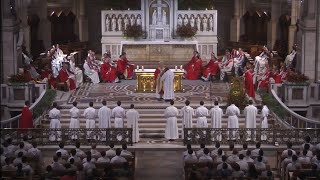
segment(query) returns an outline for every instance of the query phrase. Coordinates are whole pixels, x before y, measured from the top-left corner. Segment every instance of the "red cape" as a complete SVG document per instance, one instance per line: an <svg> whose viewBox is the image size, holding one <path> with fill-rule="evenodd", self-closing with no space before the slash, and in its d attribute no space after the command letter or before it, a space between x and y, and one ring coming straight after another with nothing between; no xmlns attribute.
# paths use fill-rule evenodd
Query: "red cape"
<svg viewBox="0 0 320 180"><path fill-rule="evenodd" d="M102 79L107 82L114 82L116 80L117 76L117 72L116 68L110 65L110 63L103 63L102 65L101 63L100 69L101 79Z"/></svg>
<svg viewBox="0 0 320 180"><path fill-rule="evenodd" d="M249 71L246 71L244 75L245 79L245 87L246 93L247 93L249 97L255 98L255 94L253 81L253 77L252 73L248 70Z"/></svg>
<svg viewBox="0 0 320 180"><path fill-rule="evenodd" d="M24 106L22 110L20 122L20 128L26 129L27 128L32 128L33 126L33 120L32 113L29 108L30 107Z"/></svg>

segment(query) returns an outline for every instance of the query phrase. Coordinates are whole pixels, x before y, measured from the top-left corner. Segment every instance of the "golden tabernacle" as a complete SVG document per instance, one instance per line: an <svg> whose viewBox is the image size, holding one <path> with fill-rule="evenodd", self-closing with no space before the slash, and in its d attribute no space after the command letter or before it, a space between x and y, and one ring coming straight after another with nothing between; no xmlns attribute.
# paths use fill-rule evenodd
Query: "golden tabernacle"
<svg viewBox="0 0 320 180"><path fill-rule="evenodd" d="M155 84L154 75L155 69L135 69L136 79L136 92L155 92ZM172 70L174 73L174 91L177 92L182 92L183 90L182 80L183 74L183 70L177 69L176 70L172 69Z"/></svg>

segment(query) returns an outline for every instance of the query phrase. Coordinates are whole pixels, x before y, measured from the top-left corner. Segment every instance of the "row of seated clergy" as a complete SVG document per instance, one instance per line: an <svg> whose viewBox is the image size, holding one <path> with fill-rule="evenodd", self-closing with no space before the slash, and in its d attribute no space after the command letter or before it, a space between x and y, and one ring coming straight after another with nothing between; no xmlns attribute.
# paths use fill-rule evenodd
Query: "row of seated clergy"
<svg viewBox="0 0 320 180"><path fill-rule="evenodd" d="M83 66L85 75L89 77L91 79L92 83L96 84L100 82L99 73L100 73L101 80L105 82L119 82L119 79L133 79L134 65L129 63L128 59L126 58L126 54L124 51L120 56L115 65L111 62L111 54L109 53L105 53L102 58L103 63L99 65L95 62L95 58L93 54L88 54L86 61Z"/></svg>
<svg viewBox="0 0 320 180"><path fill-rule="evenodd" d="M202 65L202 61L198 52L194 50L194 55L190 61L184 66L185 74L185 78L189 80L197 80L202 75L202 79L208 82L210 75L216 75L220 72L220 80L224 80L227 73L234 71L237 76L241 75L243 72L243 68L245 64L246 60L244 52L240 48L239 51L235 50L231 53L231 51L227 49L221 61L220 61L216 58L214 53L211 54L211 58L207 65L203 66Z"/></svg>

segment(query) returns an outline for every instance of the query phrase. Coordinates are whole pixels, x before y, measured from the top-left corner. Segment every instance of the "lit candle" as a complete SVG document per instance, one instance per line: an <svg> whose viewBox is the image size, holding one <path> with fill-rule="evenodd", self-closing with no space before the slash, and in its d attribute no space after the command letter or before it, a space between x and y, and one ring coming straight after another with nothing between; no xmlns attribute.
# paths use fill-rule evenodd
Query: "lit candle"
<svg viewBox="0 0 320 180"><path fill-rule="evenodd" d="M183 68L182 64L181 66L180 64L180 70L184 69Z"/></svg>
<svg viewBox="0 0 320 180"><path fill-rule="evenodd" d="M139 65L137 65L137 70L139 70Z"/></svg>
<svg viewBox="0 0 320 180"><path fill-rule="evenodd" d="M177 71L177 66L175 66L175 71Z"/></svg>
<svg viewBox="0 0 320 180"><path fill-rule="evenodd" d="M144 66L142 66L142 71L144 71Z"/></svg>

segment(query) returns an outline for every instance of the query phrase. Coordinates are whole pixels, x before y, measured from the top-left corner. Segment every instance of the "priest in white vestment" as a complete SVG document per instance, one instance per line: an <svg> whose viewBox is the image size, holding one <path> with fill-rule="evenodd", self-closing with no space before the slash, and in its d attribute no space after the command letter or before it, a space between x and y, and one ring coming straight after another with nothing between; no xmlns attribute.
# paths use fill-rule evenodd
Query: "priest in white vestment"
<svg viewBox="0 0 320 180"><path fill-rule="evenodd" d="M163 89L164 93L163 97L166 101L173 100L174 98L174 75L173 71L168 68L165 68L165 72L161 77L162 82L163 80Z"/></svg>
<svg viewBox="0 0 320 180"><path fill-rule="evenodd" d="M76 66L74 56L75 53L71 53L70 61L69 65L70 63L70 71L74 73L75 75L75 80L76 88L80 87L80 86L83 82L83 72L80 68Z"/></svg>
<svg viewBox="0 0 320 180"><path fill-rule="evenodd" d="M60 109L59 111L57 108L57 104L55 101L53 104L53 110L52 108L49 112L49 118L51 119L50 124L50 128L53 129L61 129L60 119L61 115ZM49 140L52 141L61 141L61 131L53 131L52 131L50 136L49 134Z"/></svg>
<svg viewBox="0 0 320 180"><path fill-rule="evenodd" d="M139 129L138 125L139 117L139 113L138 111L134 109L134 105L132 104L131 103L130 108L126 113L127 121L127 128L132 128L132 139L134 143L137 143L139 140Z"/></svg>
<svg viewBox="0 0 320 180"><path fill-rule="evenodd" d="M293 48L290 54L287 55L285 59L285 64L287 68L289 68L293 67L292 64L293 61L295 57L297 52L296 51L296 46L295 45L291 48Z"/></svg>
<svg viewBox="0 0 320 180"><path fill-rule="evenodd" d="M219 106L218 100L214 102L214 106L209 112L209 114L211 118L211 128L222 128L222 124L221 123L222 119L223 111ZM217 135L217 140L220 141L221 141L221 135Z"/></svg>
<svg viewBox="0 0 320 180"><path fill-rule="evenodd" d="M98 84L100 81L98 71L95 70L92 66L90 60L91 62L90 58L87 58L87 59L83 66L84 70L84 74L88 76L91 80L93 84Z"/></svg>
<svg viewBox="0 0 320 180"><path fill-rule="evenodd" d="M69 128L71 129L76 128L80 128L80 123L78 117L79 117L80 111L77 107L77 103L75 100L73 103L73 107L69 110L71 118ZM78 135L72 135L71 139L74 140L74 139L78 139L77 136ZM73 133L76 133L76 131L73 131Z"/></svg>
<svg viewBox="0 0 320 180"><path fill-rule="evenodd" d="M208 109L204 106L204 102L202 101L200 101L200 106L196 109L195 114L195 115L197 118L197 128L208 128L207 117L209 114Z"/></svg>
<svg viewBox="0 0 320 180"><path fill-rule="evenodd" d="M192 123L192 119L194 115L194 110L191 106L190 108L190 102L191 101L187 100L186 99L185 106L181 109L180 114L182 117L182 137L184 137L184 133L183 129L186 128L191 128L193 127Z"/></svg>
<svg viewBox="0 0 320 180"><path fill-rule="evenodd" d="M89 105L89 107L85 109L85 110L83 114L83 115L86 119L86 126L87 130L89 128L96 128L96 126L95 121L97 116L97 112L95 108L93 108L93 102L90 102ZM87 138L88 140L93 139L95 139L94 135L90 133L92 133L92 131L87 131Z"/></svg>
<svg viewBox="0 0 320 180"><path fill-rule="evenodd" d="M269 114L269 110L267 106L266 106L264 102L262 102L263 106L262 110L261 111L261 128L268 128L268 119L267 119ZM261 138L262 141L267 140L267 137L266 132L260 132L262 133Z"/></svg>
<svg viewBox="0 0 320 180"><path fill-rule="evenodd" d="M245 107L244 111L245 119L246 128L256 128L256 118L258 111L256 107L254 106L253 105L253 101L251 100L250 99L248 103L249 105ZM251 140L251 138L253 138L252 140L255 141L255 131L249 130L247 132L247 141ZM253 133L253 134L250 133L254 132Z"/></svg>
<svg viewBox="0 0 320 180"><path fill-rule="evenodd" d="M172 140L177 139L179 138L178 131L177 119L178 113L179 113L177 108L175 107L174 106L174 102L172 99L170 102L170 106L166 108L164 115L167 119L165 133L165 138L168 139L170 140L168 141L174 141Z"/></svg>
<svg viewBox="0 0 320 180"><path fill-rule="evenodd" d="M236 106L234 105L236 104L231 104L231 105L227 107L226 112L227 117L228 115L228 123L227 128L239 128L239 122L238 117L240 114L240 109ZM233 141L236 137L235 138L236 134L236 131L238 130L230 130L229 135L228 133L229 138L227 139L232 139Z"/></svg>
<svg viewBox="0 0 320 180"><path fill-rule="evenodd" d="M103 100L102 103L103 106L98 110L98 121L99 119L98 124L99 122L98 127L101 128L111 128L111 109L107 107L107 103L106 100ZM106 139L106 132L107 131L103 130L103 135L104 135L102 139L100 140L105 141Z"/></svg>
<svg viewBox="0 0 320 180"><path fill-rule="evenodd" d="M117 107L116 107L112 109L112 113L111 117L115 119L114 122L114 127L117 128L122 128L124 127L124 123L123 119L125 118L125 111L121 106L121 101L118 101L117 103Z"/></svg>

